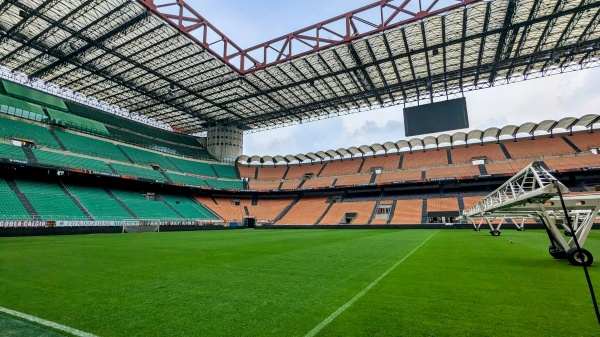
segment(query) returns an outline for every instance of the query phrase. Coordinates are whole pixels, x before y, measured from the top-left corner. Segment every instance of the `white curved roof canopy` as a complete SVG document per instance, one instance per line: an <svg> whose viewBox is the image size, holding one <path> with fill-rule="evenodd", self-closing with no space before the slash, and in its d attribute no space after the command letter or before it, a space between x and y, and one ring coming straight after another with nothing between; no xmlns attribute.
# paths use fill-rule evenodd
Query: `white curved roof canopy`
<svg viewBox="0 0 600 337"><path fill-rule="evenodd" d="M492 127L485 130L473 130L467 133L463 132L457 132L451 135L443 134L436 136L427 136L423 138L413 138L409 140L400 140L396 142L386 142L382 144L362 145L358 147L341 148L336 150L319 151L315 153L281 156L251 156L243 155L238 157L237 162L244 163L260 163L271 162L275 164L283 162L289 163L294 161L303 162L307 161L343 159L347 157L374 155L384 150L386 154L390 152L408 152L414 149L425 150L429 148L438 147L443 144L449 144L450 146L461 145L470 141L476 141L483 143L485 139L492 138L498 142L502 136L514 137L525 134L532 135L544 132L551 134L555 129L571 131L575 127L592 128L595 124L600 122L600 115L594 114L588 114L579 118L571 117L566 117L558 121L552 120L545 120L539 123L528 122L520 125L507 125L502 128Z"/></svg>

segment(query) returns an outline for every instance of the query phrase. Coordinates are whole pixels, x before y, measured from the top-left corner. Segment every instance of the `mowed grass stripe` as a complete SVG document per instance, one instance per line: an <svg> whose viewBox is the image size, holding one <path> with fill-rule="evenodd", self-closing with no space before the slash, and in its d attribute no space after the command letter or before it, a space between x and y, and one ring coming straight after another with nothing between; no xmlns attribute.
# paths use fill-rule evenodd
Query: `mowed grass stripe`
<svg viewBox="0 0 600 337"><path fill-rule="evenodd" d="M379 276L401 256L409 252L431 235L430 231L309 230L249 231L175 233L155 233L54 237L0 238L0 305L103 336L152 335L222 335L301 336Z"/></svg>
<svg viewBox="0 0 600 337"><path fill-rule="evenodd" d="M582 268L572 266L564 260L553 260L547 252L549 244L545 231L532 231L520 232L505 230L500 237L492 237L488 233L446 230L439 233L335 320L321 331L320 336L563 336L598 336L600 332L595 319ZM600 256L600 233L593 231L586 243L587 249ZM600 285L600 268L596 264L589 269L596 288Z"/></svg>
<svg viewBox="0 0 600 337"><path fill-rule="evenodd" d="M358 300L367 292L376 285L399 265L403 262L434 236L439 231L436 231L410 252L403 257L371 283L351 299L339 308L314 328L310 332L306 334L306 337L312 337L319 333L323 328L334 320L338 316L347 309Z"/></svg>

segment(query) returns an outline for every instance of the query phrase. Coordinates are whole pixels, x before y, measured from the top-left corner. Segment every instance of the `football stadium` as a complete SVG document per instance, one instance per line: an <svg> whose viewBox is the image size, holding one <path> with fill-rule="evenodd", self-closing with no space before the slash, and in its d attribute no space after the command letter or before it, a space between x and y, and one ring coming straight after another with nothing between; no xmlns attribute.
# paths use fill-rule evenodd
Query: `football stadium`
<svg viewBox="0 0 600 337"><path fill-rule="evenodd" d="M574 72L585 73L600 65L600 0L365 0L363 6L295 31L275 31L253 47L235 42L202 14L200 2L177 0L1 0L0 5L0 336L599 336L600 319L592 282L600 283L600 234L595 225L600 212L600 110L564 111L560 117L470 128L469 117L487 113L466 107L473 91L492 96L495 88L550 77L560 81ZM384 109L402 110L404 128L396 139L332 148L324 141L321 149L257 155L244 150L244 138L269 132ZM596 87L583 94L600 95Z"/></svg>

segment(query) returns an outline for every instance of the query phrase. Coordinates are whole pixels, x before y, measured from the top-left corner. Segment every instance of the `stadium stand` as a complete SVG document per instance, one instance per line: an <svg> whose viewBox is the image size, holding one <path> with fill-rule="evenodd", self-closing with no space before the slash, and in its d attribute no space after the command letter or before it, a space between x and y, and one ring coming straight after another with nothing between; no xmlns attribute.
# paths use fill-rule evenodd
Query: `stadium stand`
<svg viewBox="0 0 600 337"><path fill-rule="evenodd" d="M208 210L203 206L194 201L189 197L186 196L176 195L161 194L160 198L168 205L186 218L188 219L211 220L217 220L217 218Z"/></svg>
<svg viewBox="0 0 600 337"><path fill-rule="evenodd" d="M289 225L312 225L320 218L329 205L326 197L306 197L299 200L276 224Z"/></svg>
<svg viewBox="0 0 600 337"><path fill-rule="evenodd" d="M372 168L381 168L386 171L392 171L398 169L400 157L400 153L396 154L391 154L387 156L383 155L384 156L370 157L365 157L365 161L361 170L361 174L362 173L370 172Z"/></svg>
<svg viewBox="0 0 600 337"><path fill-rule="evenodd" d="M422 199L414 199L412 200L397 200L395 210L391 220L389 224L416 224L421 223L423 202Z"/></svg>
<svg viewBox="0 0 600 337"><path fill-rule="evenodd" d="M333 186L333 184L336 179L335 177L326 177L322 178L315 178L307 179L302 186L302 188L308 189L309 188L321 188Z"/></svg>
<svg viewBox="0 0 600 337"><path fill-rule="evenodd" d="M534 140L528 139L520 139L517 141L505 141L503 144L513 158L538 158L544 156L575 154L575 150L571 147L560 137L548 138L550 137L539 137Z"/></svg>
<svg viewBox="0 0 600 337"><path fill-rule="evenodd" d="M334 176L346 175L357 174L362 163L362 158L356 158L352 160L347 159L342 161L335 161L327 165L322 171L319 177Z"/></svg>
<svg viewBox="0 0 600 337"><path fill-rule="evenodd" d="M498 143L484 143L483 145L475 144L471 144L467 147L455 147L449 151L451 151L453 164L461 164L472 163L472 160L476 158L478 159L485 158L491 161L498 161L507 160L507 159Z"/></svg>
<svg viewBox="0 0 600 337"><path fill-rule="evenodd" d="M119 145L119 147L134 163L138 164L157 165L164 169L179 172L180 170L166 157L160 154L152 152L130 147L129 146Z"/></svg>
<svg viewBox="0 0 600 337"><path fill-rule="evenodd" d="M327 225L348 224L357 224L362 225L367 224L372 215L375 205L375 201L366 201L362 202L345 202L333 203L331 208L327 212L319 224ZM355 217L347 219L345 216L349 213L356 213Z"/></svg>
<svg viewBox="0 0 600 337"><path fill-rule="evenodd" d="M17 196L4 179L0 178L0 220L30 220L31 218L24 206Z"/></svg>
<svg viewBox="0 0 600 337"><path fill-rule="evenodd" d="M58 220L56 219L84 221L89 219L78 207L73 201L56 183L40 181L26 180L15 180L19 188L27 197L37 212L41 220Z"/></svg>
<svg viewBox="0 0 600 337"><path fill-rule="evenodd" d="M169 161L176 165L178 169L184 172L190 173L202 176L212 177L216 177L216 173L212 168L210 164L202 162L195 161L173 157L169 157Z"/></svg>
<svg viewBox="0 0 600 337"><path fill-rule="evenodd" d="M289 165L289 169L285 179L298 179L303 178L306 174L312 175L316 177L319 173L323 167L323 164L305 164L301 165ZM322 173L321 176L325 176Z"/></svg>
<svg viewBox="0 0 600 337"><path fill-rule="evenodd" d="M428 168L426 171L426 179L447 178L457 178L472 177L479 176L480 172L478 167L474 165L464 165L462 166L451 166L436 168Z"/></svg>
<svg viewBox="0 0 600 337"><path fill-rule="evenodd" d="M68 151L77 153L90 155L114 160L129 163L131 162L123 152L114 144L110 142L94 138L63 131L59 130L53 130L56 135L64 145Z"/></svg>
<svg viewBox="0 0 600 337"><path fill-rule="evenodd" d="M24 152L23 151L22 147L18 146L15 146L10 144L0 143L0 155L2 158L11 159L19 161L26 161L28 160Z"/></svg>
<svg viewBox="0 0 600 337"><path fill-rule="evenodd" d="M158 198L154 201L152 197L147 198L146 193L126 190L111 189L112 194L131 209L137 216L137 218L149 220L156 219L181 219L182 217L166 204L162 199Z"/></svg>
<svg viewBox="0 0 600 337"><path fill-rule="evenodd" d="M458 201L456 197L450 198L427 198L427 212L435 212L454 211L458 212L459 210Z"/></svg>
<svg viewBox="0 0 600 337"><path fill-rule="evenodd" d="M286 166L264 166L258 168L258 175L257 179L260 180L280 180L282 179L285 172L286 172L287 168Z"/></svg>
<svg viewBox="0 0 600 337"><path fill-rule="evenodd" d="M371 178L371 174L358 174L360 175L356 175L340 176L338 179L335 185L336 186L352 186L364 184L368 184L369 183Z"/></svg>
<svg viewBox="0 0 600 337"><path fill-rule="evenodd" d="M259 198L256 206L251 204L250 200L243 200L245 206L248 208L250 216L254 216L258 222L265 221L272 222L281 214L284 209L292 203L293 199L289 198L281 197L283 198Z"/></svg>
<svg viewBox="0 0 600 337"><path fill-rule="evenodd" d="M39 163L49 166L60 167L93 171L99 173L112 174L112 172L108 166L103 162L99 160L64 154L65 153L44 150L32 149L32 151Z"/></svg>
<svg viewBox="0 0 600 337"><path fill-rule="evenodd" d="M219 164L213 164L212 166L214 170L218 175L218 177L226 179L238 179L238 175L234 166L225 165Z"/></svg>
<svg viewBox="0 0 600 337"><path fill-rule="evenodd" d="M180 174L165 172L166 176L174 183L189 186L203 187L207 186L206 182L202 179L197 177Z"/></svg>
<svg viewBox="0 0 600 337"><path fill-rule="evenodd" d="M463 197L463 201L465 210L468 210L475 205L475 204L483 199L484 195L480 196L467 196Z"/></svg>
<svg viewBox="0 0 600 337"><path fill-rule="evenodd" d="M159 181L166 182L166 178L159 171L151 169L122 164L112 163L111 165L115 170L118 174L129 177L137 177L146 179Z"/></svg>
<svg viewBox="0 0 600 337"><path fill-rule="evenodd" d="M426 151L419 150L412 153L404 153L402 167L403 169L420 168L449 165L448 164L447 152L442 150L438 151L434 149L430 149Z"/></svg>
<svg viewBox="0 0 600 337"><path fill-rule="evenodd" d="M404 171L387 172L383 172L376 178L376 182L380 184L397 182L410 181L418 181L422 180L422 170L402 170Z"/></svg>
<svg viewBox="0 0 600 337"><path fill-rule="evenodd" d="M16 120L8 117L0 116L0 138L7 139L15 139L31 141L39 146L43 146L55 149L61 149L59 145L53 137L49 130L42 126L37 125L20 120Z"/></svg>
<svg viewBox="0 0 600 337"><path fill-rule="evenodd" d="M254 179L257 167L256 166L252 166L238 165L237 168L241 177L243 178L247 178Z"/></svg>
<svg viewBox="0 0 600 337"><path fill-rule="evenodd" d="M295 180L286 180L282 182L280 189L283 190L292 190L297 189L302 181L297 179Z"/></svg>
<svg viewBox="0 0 600 337"><path fill-rule="evenodd" d="M593 148L600 149L600 132L594 132L592 133L588 132L581 133L575 133L570 136L565 137L581 150L581 151L586 152Z"/></svg>
<svg viewBox="0 0 600 337"><path fill-rule="evenodd" d="M271 190L277 190L282 182L278 181L255 181L251 180L250 182L249 180L249 189L252 190L264 191Z"/></svg>
<svg viewBox="0 0 600 337"><path fill-rule="evenodd" d="M576 170L580 170L583 168L600 167L600 155L589 154L587 155L583 155L568 157L564 157L546 158L542 159L549 169L561 171Z"/></svg>
<svg viewBox="0 0 600 337"><path fill-rule="evenodd" d="M132 215L127 212L123 207L102 188L94 186L86 185L65 184L65 186L70 193L74 195L77 199L93 217L96 221L103 221L120 220L132 218Z"/></svg>
<svg viewBox="0 0 600 337"><path fill-rule="evenodd" d="M205 182L211 187L215 189L237 190L242 190L243 188L243 183L240 181L218 180L210 179L205 179Z"/></svg>
<svg viewBox="0 0 600 337"><path fill-rule="evenodd" d="M215 197L214 200L212 198L205 196L196 196L195 199L201 204L215 212L224 220L227 222L241 222L243 217L246 216L243 204L241 202L242 198L223 198Z"/></svg>

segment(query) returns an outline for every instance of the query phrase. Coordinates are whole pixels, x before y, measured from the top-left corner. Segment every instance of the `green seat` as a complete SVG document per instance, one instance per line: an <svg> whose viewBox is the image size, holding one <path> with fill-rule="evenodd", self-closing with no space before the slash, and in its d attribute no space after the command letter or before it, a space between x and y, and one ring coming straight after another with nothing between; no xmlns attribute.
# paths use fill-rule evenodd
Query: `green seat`
<svg viewBox="0 0 600 337"><path fill-rule="evenodd" d="M152 200L147 200L146 196L144 196L142 192L138 192L121 190L112 190L113 194L133 211L137 215L139 219L158 220L181 219L181 217L169 207L166 203L161 200L156 201Z"/></svg>
<svg viewBox="0 0 600 337"><path fill-rule="evenodd" d="M53 137L49 130L42 126L20 120L16 120L0 116L0 138L9 139L15 138L32 141L38 145L56 149L60 149L59 145Z"/></svg>
<svg viewBox="0 0 600 337"><path fill-rule="evenodd" d="M191 186L199 186L197 187L207 186L206 182L203 179L195 177L178 174L170 173L166 173L166 174L173 183Z"/></svg>
<svg viewBox="0 0 600 337"><path fill-rule="evenodd" d="M129 176L164 182L166 182L166 178L158 171L151 169L141 168L129 165L118 164L113 162L111 165L119 175Z"/></svg>
<svg viewBox="0 0 600 337"><path fill-rule="evenodd" d="M237 181L221 180L206 179L205 181L207 182L209 186L216 189L237 190L242 190L243 188L243 184L241 181Z"/></svg>
<svg viewBox="0 0 600 337"><path fill-rule="evenodd" d="M1 81L7 93L11 96L19 98L28 101L37 103L49 107L53 107L65 111L67 110L67 107L62 99L56 96L51 95L20 84L4 80Z"/></svg>
<svg viewBox="0 0 600 337"><path fill-rule="evenodd" d="M143 150L122 145L119 145L119 148L135 163L141 165L159 165L161 168L166 169L173 171L180 171L177 167L164 156L153 152Z"/></svg>
<svg viewBox="0 0 600 337"><path fill-rule="evenodd" d="M39 163L47 165L75 169L79 169L102 173L109 174L113 174L113 173L104 161L80 157L66 154L63 152L54 152L36 149L31 149Z"/></svg>
<svg viewBox="0 0 600 337"><path fill-rule="evenodd" d="M69 127L78 130L95 133L101 135L106 136L110 135L104 124L96 121L75 115L68 113L59 111L54 109L48 108L47 110L48 114L51 118L52 124Z"/></svg>
<svg viewBox="0 0 600 337"><path fill-rule="evenodd" d="M128 212L113 198L103 189L99 187L86 185L77 185L69 184L65 186L79 201L94 218L96 221L119 221L133 218L133 216Z"/></svg>
<svg viewBox="0 0 600 337"><path fill-rule="evenodd" d="M54 132L61 141L68 151L100 157L114 160L129 163L130 161L119 149L115 144L97 139L57 130Z"/></svg>
<svg viewBox="0 0 600 337"><path fill-rule="evenodd" d="M21 202L17 196L8 185L4 179L0 179L0 220L31 220L31 216L30 216Z"/></svg>
<svg viewBox="0 0 600 337"><path fill-rule="evenodd" d="M22 147L12 145L8 144L0 143L0 158L11 159L19 161L27 162L28 160L22 148Z"/></svg>
<svg viewBox="0 0 600 337"><path fill-rule="evenodd" d="M212 166L217 173L220 178L231 179L238 179L238 175L237 175L235 166L225 165L213 164Z"/></svg>
<svg viewBox="0 0 600 337"><path fill-rule="evenodd" d="M203 206L195 202L187 196L161 195L162 199L168 204L174 208L186 218L188 219L207 220L219 220Z"/></svg>
<svg viewBox="0 0 600 337"><path fill-rule="evenodd" d="M42 220L69 220L82 221L89 220L87 216L81 211L73 201L57 184L53 183L25 180L16 180L18 187L27 197L39 215Z"/></svg>
<svg viewBox="0 0 600 337"><path fill-rule="evenodd" d="M169 158L181 171L203 176L216 177L216 173L212 168L210 164L206 163L189 160L178 158Z"/></svg>

